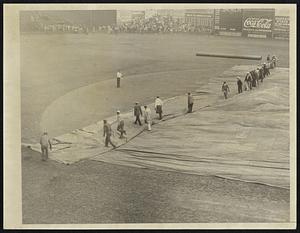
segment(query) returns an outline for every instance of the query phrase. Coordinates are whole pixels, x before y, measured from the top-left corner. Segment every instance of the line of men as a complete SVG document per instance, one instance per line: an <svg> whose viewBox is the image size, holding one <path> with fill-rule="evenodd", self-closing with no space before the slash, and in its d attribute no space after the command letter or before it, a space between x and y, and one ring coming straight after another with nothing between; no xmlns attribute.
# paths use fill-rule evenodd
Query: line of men
<svg viewBox="0 0 300 233"><path fill-rule="evenodd" d="M262 83L265 78L270 75L270 69L272 69L276 67L278 59L277 59L275 55L271 59L269 54L267 57L267 62L262 64L262 66L255 69L251 71L247 72L243 83L240 77L237 77L237 82L238 94L242 93L244 89L244 91L248 91L253 89L253 87L258 87L260 82ZM227 83L223 81L222 87L222 91L224 95L224 98L227 99L230 91L230 89Z"/></svg>
<svg viewBox="0 0 300 233"><path fill-rule="evenodd" d="M267 63L265 63L260 67L247 73L243 84L239 76L237 79L238 93L242 93L244 84L244 91L250 90L254 87L259 86L259 80L263 83L263 79L267 76L271 74L269 70L275 68L277 64L277 60L276 56L271 57L268 54L267 59ZM148 131L151 131L152 120L151 115L151 110L145 104L144 109L144 114L140 105L137 101L136 101L133 111L135 118L134 124L139 123L140 127L142 124L140 117L144 116L144 121L147 125ZM42 154L42 160L45 161L48 159L49 149L52 150L52 144L47 132L44 132L40 139L41 150ZM111 140L113 133L111 126L107 121L108 120L103 120L103 137L105 137L105 147L108 147L108 144L111 144L115 149L116 147ZM125 123L121 116L119 109L117 112L117 130L120 134L120 139L124 138L128 139L123 135L126 135ZM155 100L154 108L160 119L161 120L163 116L163 101L157 96ZM187 113L192 113L194 99L191 93L188 93L188 109ZM226 100L230 91L228 84L225 81L222 86L222 91L224 94ZM120 88L121 80L123 76L119 69L117 75L117 88Z"/></svg>
<svg viewBox="0 0 300 233"><path fill-rule="evenodd" d="M144 121L147 126L148 131L151 131L152 120L151 115L151 111L146 104L144 107L144 111L142 111L142 108L138 101L136 102L133 108L133 114L135 118L134 124L138 124L141 126L142 124L141 119L142 115L144 117ZM104 125L103 126L103 137L105 137L105 147L108 147L108 144L112 145L114 149L116 147L111 140L111 136L113 135L113 130L112 132L111 125L106 121L108 120L103 120ZM124 135L126 135L125 124L124 120L121 117L120 111L118 109L117 114L117 131L120 135L119 139L125 138ZM162 112L163 102L158 95L155 100L155 102L154 106L157 114L159 114L159 118L161 121L163 110Z"/></svg>
<svg viewBox="0 0 300 233"><path fill-rule="evenodd" d="M141 117L144 117L144 121L147 126L148 131L151 131L152 120L150 108L146 105L144 107L144 112L139 102L135 102L135 104L133 108L133 114L135 118L134 124L139 124L139 126L143 126L142 125ZM105 147L108 147L109 143L114 148L117 148L111 140L111 136L113 135L113 130L112 132L111 125L106 121L108 120L103 120L103 137L105 137ZM124 135L126 135L125 124L123 119L121 117L119 109L117 112L117 131L120 135L120 139L124 138ZM162 120L163 116L163 102L158 95L155 100L154 107L156 112L159 116L159 119ZM191 93L189 91L188 96L188 109L187 113L192 113L194 99ZM125 138L126 140L127 142L127 138Z"/></svg>
<svg viewBox="0 0 300 233"><path fill-rule="evenodd" d="M136 102L133 109L133 113L135 118L134 124L142 125L141 117L144 117L144 121L147 126L148 131L151 131L152 120L150 108L146 104L143 112L141 105L137 102ZM42 160L45 161L48 159L49 149L52 150L52 144L47 132L44 132L40 139L41 150L42 154ZM109 143L114 149L116 146L111 140L111 136L115 134L111 127L111 124L105 119L103 122L103 137L105 137L105 147L108 147ZM118 109L116 118L117 122L117 126L116 130L120 136L118 137L121 139L125 138L127 142L127 137L123 136L128 134L125 129L125 123L121 116L120 112ZM163 102L158 95L155 100L154 106L155 110L158 115L161 121L163 117ZM194 100L192 94L188 92L188 109L187 113L191 113L192 111ZM121 79L123 79L123 74L118 69L117 76L117 88L120 88L121 84Z"/></svg>

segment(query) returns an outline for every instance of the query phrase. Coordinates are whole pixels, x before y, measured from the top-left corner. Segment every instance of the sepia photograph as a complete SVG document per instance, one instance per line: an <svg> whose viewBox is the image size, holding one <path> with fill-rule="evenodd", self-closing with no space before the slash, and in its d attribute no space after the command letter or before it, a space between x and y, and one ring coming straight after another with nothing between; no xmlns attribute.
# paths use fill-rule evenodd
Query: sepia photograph
<svg viewBox="0 0 300 233"><path fill-rule="evenodd" d="M4 11L4 111L5 145L4 168L4 222L8 228L79 228L85 226L93 228L241 228L295 228L296 222L296 5L290 4L110 4L6 4Z"/></svg>

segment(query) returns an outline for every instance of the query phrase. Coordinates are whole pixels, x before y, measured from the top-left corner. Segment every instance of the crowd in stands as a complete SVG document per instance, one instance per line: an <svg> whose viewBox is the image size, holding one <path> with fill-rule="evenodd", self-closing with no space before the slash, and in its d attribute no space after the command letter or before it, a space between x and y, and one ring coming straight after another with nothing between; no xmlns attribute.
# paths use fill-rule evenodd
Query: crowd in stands
<svg viewBox="0 0 300 233"><path fill-rule="evenodd" d="M187 23L177 18L174 18L170 16L164 16L156 15L146 19L137 19L122 23L117 29L117 31L121 32L138 33L170 33L187 32L194 33L207 32L211 32L211 29L208 25L207 27L198 25L198 26L195 25L191 23Z"/></svg>
<svg viewBox="0 0 300 233"><path fill-rule="evenodd" d="M87 34L91 32L99 32L112 34L113 33L211 33L212 31L211 27L202 25L196 25L192 23L188 23L183 20L185 19L180 19L169 16L154 15L154 16L145 19L143 18L139 18L133 19L129 21L123 22L117 25L100 26L78 25L73 24L69 23L57 23L47 24L41 23L36 24L36 30L38 31L50 33L83 33Z"/></svg>

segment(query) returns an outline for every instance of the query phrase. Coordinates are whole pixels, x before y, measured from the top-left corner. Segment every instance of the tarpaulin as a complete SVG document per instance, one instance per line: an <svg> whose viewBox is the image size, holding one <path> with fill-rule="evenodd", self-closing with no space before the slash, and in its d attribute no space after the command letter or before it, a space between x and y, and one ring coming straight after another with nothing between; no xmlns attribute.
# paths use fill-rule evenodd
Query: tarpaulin
<svg viewBox="0 0 300 233"><path fill-rule="evenodd" d="M271 70L271 76L267 77L259 87L237 95L236 76L240 76L242 80L247 72L256 67L252 66L236 66L217 77L212 77L209 83L194 93L194 112L187 115L187 96L175 97L164 101L163 112L164 116L162 121L158 120L152 104L150 105L154 125L151 132L146 130L146 125L140 126L133 124L134 120L132 111L122 114L127 132L127 140L118 138L117 133L111 140L119 146L115 151L104 147L104 139L102 135L102 121L60 136L53 139L54 145L53 150L50 154L50 159L65 163L72 163L85 159L89 159L121 165L164 170L192 174L216 176L270 185L289 189L289 76L288 69L278 68ZM227 81L231 91L228 99L224 100L221 88L223 81ZM114 116L107 119L112 125L113 130L116 131L116 118ZM29 145L33 150L40 151L39 144Z"/></svg>
<svg viewBox="0 0 300 233"><path fill-rule="evenodd" d="M50 150L49 158L66 164L70 164L102 154L112 150L112 145L108 148L104 147L103 126L103 122L102 120L81 129L77 129L73 131L51 139L53 146L52 152ZM132 110L126 113L121 113L122 118L125 122L126 138L122 139L119 139L119 134L116 129L117 129L116 116L115 116L106 119L111 125L114 133L110 140L118 147L126 143L136 137L147 128L146 123L141 126L133 124L135 120ZM163 122L169 119L175 118L186 113L187 109L186 96L180 96L164 100L163 113L164 116L162 121L158 120L158 116L155 112L154 107L154 103L147 106L151 108L152 115L152 124L156 124L160 122ZM32 144L24 143L21 145L29 147L33 150L40 152L41 151L39 143ZM214 101L213 98L211 98L202 104ZM143 123L143 118L140 119ZM203 105L196 107L199 108ZM200 96L199 98L205 98Z"/></svg>
<svg viewBox="0 0 300 233"><path fill-rule="evenodd" d="M271 76L266 78L263 84L256 88L225 100L218 99L212 106L204 108L196 112L171 119L153 127L152 132L144 132L133 140L112 152L95 157L94 160L135 167L156 169L203 175L210 175L270 185L289 189L289 82L288 69L278 68L271 70ZM240 75L242 70L237 68L226 73L223 77ZM235 80L231 77L230 87L234 88ZM216 88L209 91L218 92ZM199 100L194 103L200 104ZM249 71L244 69L243 73Z"/></svg>

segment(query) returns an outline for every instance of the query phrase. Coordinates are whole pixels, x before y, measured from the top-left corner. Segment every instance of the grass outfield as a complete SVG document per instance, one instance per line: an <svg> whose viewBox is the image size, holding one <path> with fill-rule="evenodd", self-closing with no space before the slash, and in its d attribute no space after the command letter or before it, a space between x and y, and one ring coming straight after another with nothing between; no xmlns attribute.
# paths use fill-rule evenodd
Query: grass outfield
<svg viewBox="0 0 300 233"><path fill-rule="evenodd" d="M210 77L217 75L235 65L246 64L256 64L257 61L195 57L196 52L204 52L258 55L276 54L280 61L280 66L288 67L289 45L287 41L223 37L188 35L159 35L121 34L117 35L99 34L82 35L70 34L66 35L21 35L21 70L22 142L34 142L39 138L41 130L47 129L51 136L57 136L114 114L117 108L123 111L128 110L136 100L142 103L150 103L157 94L164 98L179 95L198 88L207 83ZM74 102L68 93L79 90L89 85L95 85L94 92L85 91L79 101ZM117 69L121 70L125 77L122 88L117 93L114 82ZM71 99L65 100L66 95Z"/></svg>

